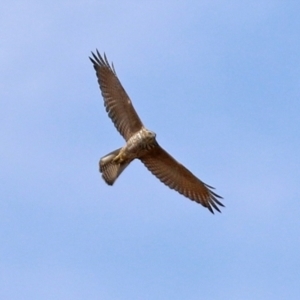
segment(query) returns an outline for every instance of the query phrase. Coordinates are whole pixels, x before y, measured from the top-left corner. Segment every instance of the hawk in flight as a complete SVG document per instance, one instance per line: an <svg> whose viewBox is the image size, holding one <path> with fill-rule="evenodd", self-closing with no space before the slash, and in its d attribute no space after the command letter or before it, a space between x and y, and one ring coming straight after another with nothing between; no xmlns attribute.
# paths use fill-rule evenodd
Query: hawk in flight
<svg viewBox="0 0 300 300"><path fill-rule="evenodd" d="M92 53L90 59L94 66L104 101L105 106L109 116L117 129L126 141L125 146L109 153L100 160L99 167L103 178L107 184L112 185L125 168L135 159L140 159L143 164L162 182L166 185L182 194L188 198L201 204L213 213L214 209L220 212L219 206L225 206L217 199L221 197L212 191L212 187L204 183L178 162L160 146L156 140L156 134L145 128L133 106L131 100L122 86L115 72L114 66L109 64L106 56L102 57L97 49L97 54Z"/></svg>

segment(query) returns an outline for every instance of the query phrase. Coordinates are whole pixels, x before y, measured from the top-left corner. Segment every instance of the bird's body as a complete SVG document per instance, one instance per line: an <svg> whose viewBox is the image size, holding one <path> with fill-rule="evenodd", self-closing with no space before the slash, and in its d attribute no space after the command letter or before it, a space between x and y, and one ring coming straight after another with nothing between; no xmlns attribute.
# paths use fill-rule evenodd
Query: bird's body
<svg viewBox="0 0 300 300"><path fill-rule="evenodd" d="M141 130L136 133L128 140L126 144L122 149L122 151L127 154L124 154L130 156L132 152L135 157L133 158L140 158L152 149L157 145L156 138L156 134L153 132L146 129L147 128L142 128Z"/></svg>
<svg viewBox="0 0 300 300"><path fill-rule="evenodd" d="M100 159L99 166L100 171L103 175L104 180L111 186L117 178L125 168L129 165L131 161L137 158L140 159L148 153L157 145L156 138L155 140L156 134L150 131L145 128L143 128L136 133L126 142L125 146L112 152Z"/></svg>
<svg viewBox="0 0 300 300"><path fill-rule="evenodd" d="M222 198L213 192L211 187L200 180L181 164L178 162L161 147L156 140L156 134L145 128L139 117L133 107L130 99L121 84L117 76L113 66L110 66L105 55L103 59L97 50L97 55L92 53L93 58L90 58L96 71L100 88L103 96L106 109L116 128L126 140L126 146L111 152L100 159L99 166L103 178L107 184L112 185L125 168L135 159L139 159L158 179L171 188L177 191L192 200L196 201L209 209L213 213L213 208L220 212L218 206L225 206L216 198Z"/></svg>

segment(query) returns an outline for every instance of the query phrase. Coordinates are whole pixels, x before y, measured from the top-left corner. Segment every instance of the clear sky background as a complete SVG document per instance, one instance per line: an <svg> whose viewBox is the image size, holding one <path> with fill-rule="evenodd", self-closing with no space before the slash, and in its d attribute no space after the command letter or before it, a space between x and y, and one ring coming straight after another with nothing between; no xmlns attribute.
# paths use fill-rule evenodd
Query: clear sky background
<svg viewBox="0 0 300 300"><path fill-rule="evenodd" d="M112 1L2 1L0 5L0 227L0 299L267 299L299 299L300 285L300 63L300 1ZM156 132L159 143L201 179L216 188L216 192L224 197L222 213L213 215L206 209L164 186L138 161L133 162L112 187L105 185L98 170L98 160L105 154L125 144L106 114L93 67L87 56L97 48L113 61L118 75L146 126Z"/></svg>

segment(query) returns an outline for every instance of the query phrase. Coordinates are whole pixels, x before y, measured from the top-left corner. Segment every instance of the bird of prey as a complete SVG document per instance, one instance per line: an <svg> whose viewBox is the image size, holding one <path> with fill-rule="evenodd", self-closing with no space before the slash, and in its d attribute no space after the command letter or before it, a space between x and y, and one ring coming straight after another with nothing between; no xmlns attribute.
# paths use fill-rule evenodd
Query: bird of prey
<svg viewBox="0 0 300 300"><path fill-rule="evenodd" d="M211 190L214 188L206 184L199 179L186 168L178 162L160 146L156 140L156 134L145 127L134 108L130 99L120 82L115 71L113 64L110 65L105 55L102 57L97 49L96 54L92 52L92 57L89 57L94 67L107 112L116 128L126 141L125 146L109 153L100 159L99 168L103 178L108 185L113 185L115 181L125 168L135 159L139 159L161 182L185 196L209 209L210 212L214 213L214 209L220 213L219 206L225 206L217 199L221 197Z"/></svg>

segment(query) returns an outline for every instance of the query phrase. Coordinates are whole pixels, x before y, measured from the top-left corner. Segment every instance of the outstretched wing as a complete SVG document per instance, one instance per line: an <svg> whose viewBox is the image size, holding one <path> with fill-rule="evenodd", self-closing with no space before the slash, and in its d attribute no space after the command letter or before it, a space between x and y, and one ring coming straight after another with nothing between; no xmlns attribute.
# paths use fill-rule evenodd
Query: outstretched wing
<svg viewBox="0 0 300 300"><path fill-rule="evenodd" d="M117 76L113 66L114 65L110 66L106 57L104 53L104 59L97 50L97 55L92 52L92 58L90 57L97 75L98 81L104 100L105 106L109 116L112 120L115 126L122 136L127 140L135 133L141 129L143 125L138 115L135 110L129 97L124 89L121 84Z"/></svg>
<svg viewBox="0 0 300 300"><path fill-rule="evenodd" d="M210 189L214 189L200 180L181 164L168 154L164 149L158 145L140 159L144 164L161 182L192 200L197 202L208 208L214 214L213 208L219 212L221 212L217 205L224 206L217 198L222 198Z"/></svg>

